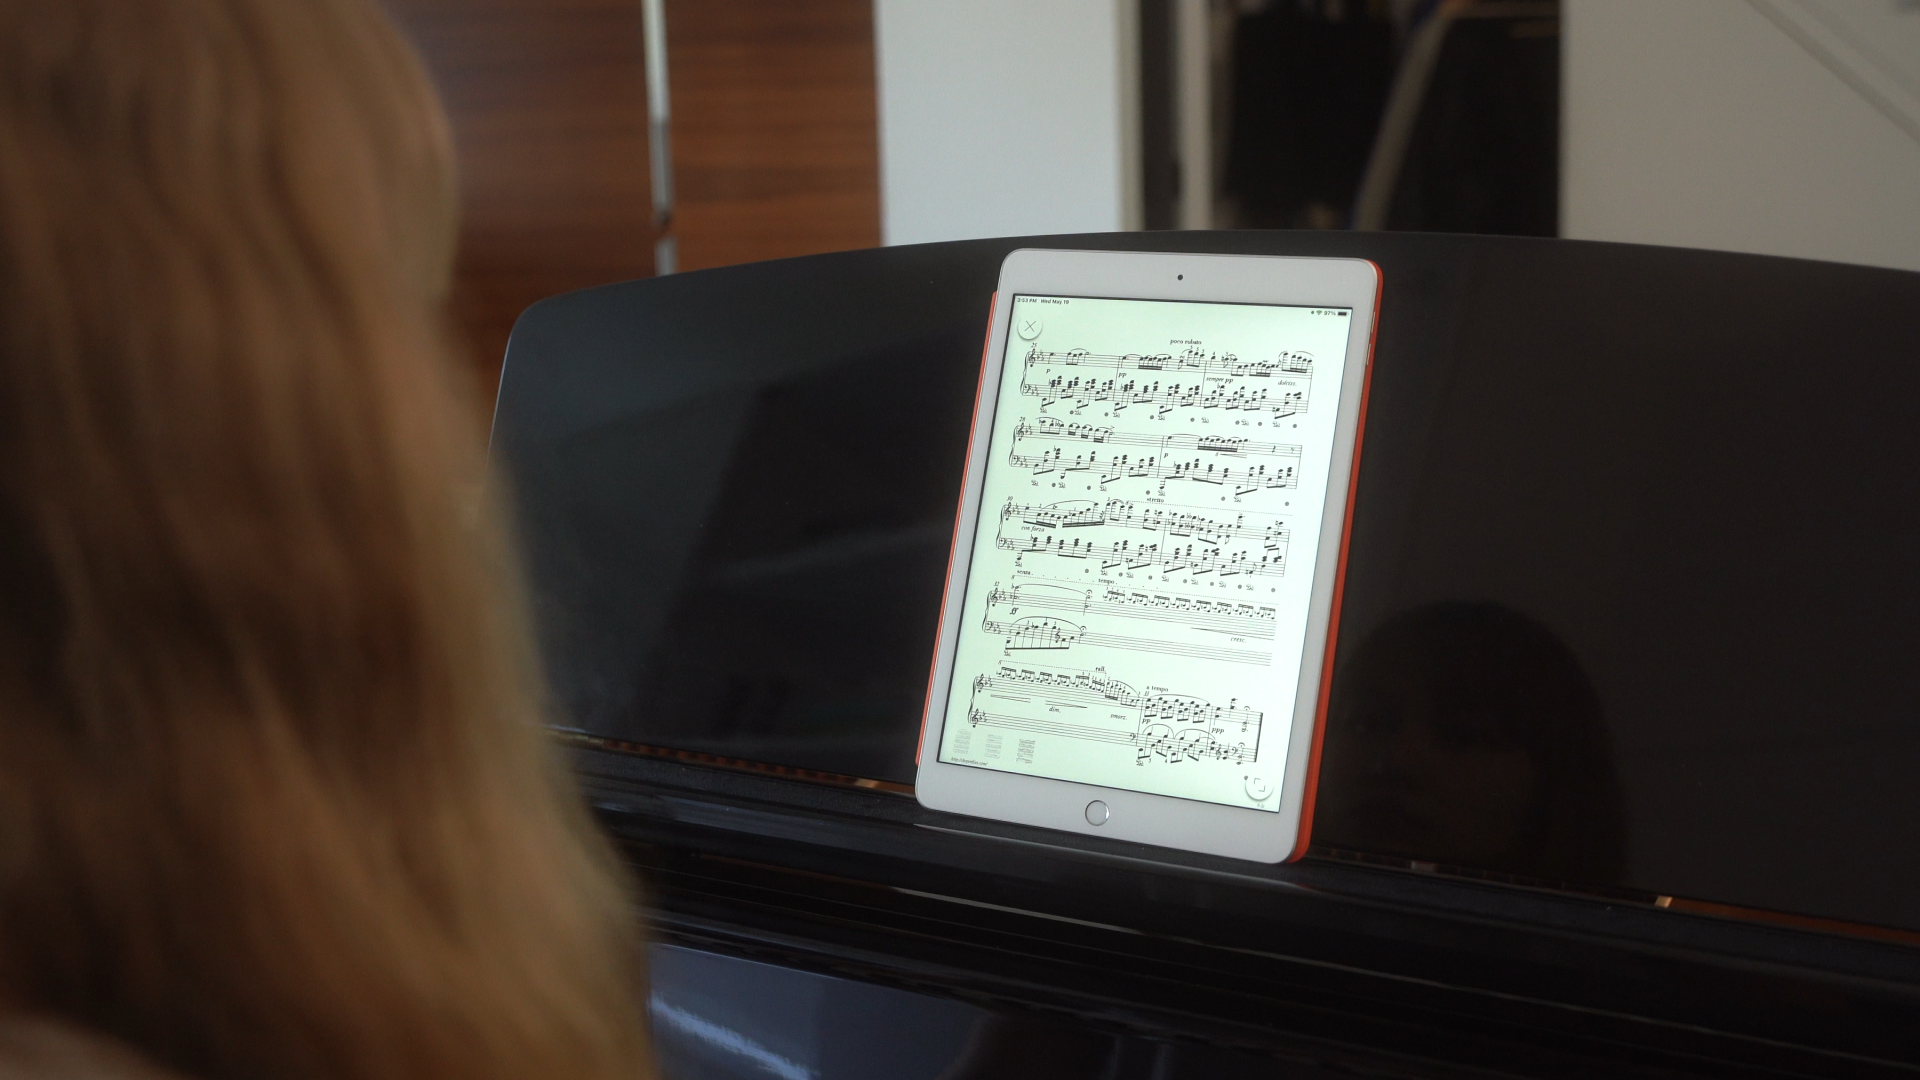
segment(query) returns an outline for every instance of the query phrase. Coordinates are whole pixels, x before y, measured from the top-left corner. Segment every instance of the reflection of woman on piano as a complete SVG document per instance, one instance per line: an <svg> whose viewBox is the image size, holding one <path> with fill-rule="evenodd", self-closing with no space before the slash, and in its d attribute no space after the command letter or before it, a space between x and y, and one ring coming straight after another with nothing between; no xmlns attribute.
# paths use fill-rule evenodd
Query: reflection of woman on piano
<svg viewBox="0 0 1920 1080"><path fill-rule="evenodd" d="M1315 845L1554 881L1602 885L1621 884L1625 871L1625 821L1608 737L1597 696L1573 653L1546 626L1493 603L1443 603L1404 612L1372 632L1338 668L1326 736L1313 839Z"/></svg>

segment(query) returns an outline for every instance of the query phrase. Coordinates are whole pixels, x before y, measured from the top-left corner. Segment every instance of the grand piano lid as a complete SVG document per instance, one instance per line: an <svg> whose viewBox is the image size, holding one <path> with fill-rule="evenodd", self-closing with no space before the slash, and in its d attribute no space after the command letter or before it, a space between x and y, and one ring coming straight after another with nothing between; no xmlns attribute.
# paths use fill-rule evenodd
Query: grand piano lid
<svg viewBox="0 0 1920 1080"><path fill-rule="evenodd" d="M973 241L784 260L590 289L536 304L513 331L493 435L514 492L560 724L601 744L895 791L913 782L913 756L989 296L1001 257L1022 246L1360 256L1380 264L1385 284L1315 842L1322 857L1903 936L1920 930L1920 616L1920 502L1915 501L1920 274L1776 258L1579 242L1392 234L1256 233L1125 234Z"/></svg>

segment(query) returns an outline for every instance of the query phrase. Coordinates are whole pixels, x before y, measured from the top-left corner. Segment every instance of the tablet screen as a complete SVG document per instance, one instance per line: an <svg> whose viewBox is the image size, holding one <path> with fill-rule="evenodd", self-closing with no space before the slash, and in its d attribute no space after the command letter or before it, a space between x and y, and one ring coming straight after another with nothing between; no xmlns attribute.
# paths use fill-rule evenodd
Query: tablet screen
<svg viewBox="0 0 1920 1080"><path fill-rule="evenodd" d="M1012 307L939 759L948 763L1276 812L1293 721L1352 313L1350 309L1227 303L1015 295Z"/></svg>

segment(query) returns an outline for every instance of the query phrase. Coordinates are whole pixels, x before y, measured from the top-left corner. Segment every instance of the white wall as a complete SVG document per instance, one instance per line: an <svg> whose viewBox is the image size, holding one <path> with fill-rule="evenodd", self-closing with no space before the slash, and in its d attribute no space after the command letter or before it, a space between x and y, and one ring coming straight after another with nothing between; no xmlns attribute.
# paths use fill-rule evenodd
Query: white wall
<svg viewBox="0 0 1920 1080"><path fill-rule="evenodd" d="M1135 30L1131 0L875 0L883 242L897 244L995 236L1124 229L1138 219Z"/></svg>
<svg viewBox="0 0 1920 1080"><path fill-rule="evenodd" d="M1735 250L1920 269L1920 4L1912 0L1565 0L1562 235L1574 237Z"/></svg>

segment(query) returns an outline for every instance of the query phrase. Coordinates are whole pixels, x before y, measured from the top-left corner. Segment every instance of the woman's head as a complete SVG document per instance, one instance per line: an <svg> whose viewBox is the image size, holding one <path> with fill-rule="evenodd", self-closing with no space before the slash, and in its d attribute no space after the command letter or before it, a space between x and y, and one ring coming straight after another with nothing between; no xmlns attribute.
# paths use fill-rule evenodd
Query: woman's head
<svg viewBox="0 0 1920 1080"><path fill-rule="evenodd" d="M492 515L477 503L483 465L475 410L442 346L437 309L447 285L454 223L447 130L416 60L368 0L0 0L0 998L116 1033L176 1067L211 1076L611 1075L641 1060L636 964L616 873L567 798L537 733L538 682Z"/></svg>

